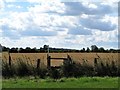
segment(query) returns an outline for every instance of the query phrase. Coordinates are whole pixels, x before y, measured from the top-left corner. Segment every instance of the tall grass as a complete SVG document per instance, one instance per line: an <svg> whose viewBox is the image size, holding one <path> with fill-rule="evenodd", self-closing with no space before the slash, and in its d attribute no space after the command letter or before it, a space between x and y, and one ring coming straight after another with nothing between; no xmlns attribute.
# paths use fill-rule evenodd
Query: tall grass
<svg viewBox="0 0 120 90"><path fill-rule="evenodd" d="M2 60L2 76L6 78L8 78L13 77L16 73L16 69L14 65L12 65L10 66L7 62Z"/></svg>
<svg viewBox="0 0 120 90"><path fill-rule="evenodd" d="M81 63L77 63L73 62L75 60L72 60L72 62L63 63L65 64L62 66L62 69L64 77L73 77L88 76L102 76L100 77L107 76L113 76L111 77L116 76L120 76L120 67L114 62L116 61L111 61L111 63L109 62L110 63L106 62L103 63L102 61L104 60L96 60L95 58L94 65L95 66L93 66L89 64L87 64L89 63L85 60L84 59L82 65Z"/></svg>
<svg viewBox="0 0 120 90"><path fill-rule="evenodd" d="M35 76L33 77L39 76L40 78L44 78L46 75L47 69L43 68L39 68L41 67L37 68L31 64L30 64L19 59L17 63L15 64L9 65L9 63L5 62L7 61L2 60L3 64L2 62L2 75L4 78L8 78L17 76L21 77L28 76Z"/></svg>
<svg viewBox="0 0 120 90"><path fill-rule="evenodd" d="M101 61L97 62L97 61L95 58L94 66L87 64L89 63L85 60L83 60L83 63L78 63L74 62L74 61L69 55L70 61L69 60L64 62L60 69L53 68L49 69L45 68L43 68L37 65L38 66L36 66L31 63L31 64L27 62L25 62L26 60L19 59L17 63L16 64L10 63L12 64L7 63L6 60L2 60L3 64L2 62L2 73L3 77L8 78L17 76L21 77L28 76L32 76L36 77L37 76L41 78L44 78L49 76L50 77L56 79L63 77L73 77L90 76L120 76L120 69L118 65L116 65L114 61L111 61L111 64L107 63L109 62L104 62L104 63ZM29 61L30 63L30 60Z"/></svg>

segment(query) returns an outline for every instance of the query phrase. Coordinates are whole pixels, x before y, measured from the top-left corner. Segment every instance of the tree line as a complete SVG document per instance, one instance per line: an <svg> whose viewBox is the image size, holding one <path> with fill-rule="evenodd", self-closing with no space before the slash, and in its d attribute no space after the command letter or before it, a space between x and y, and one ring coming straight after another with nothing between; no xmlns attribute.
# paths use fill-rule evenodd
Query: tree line
<svg viewBox="0 0 120 90"><path fill-rule="evenodd" d="M75 49L71 49L59 48L55 48L49 47L49 52L52 53L58 53L73 52L84 52L82 53L87 52L88 53L92 52L96 52L109 53L119 53L120 51L120 49L105 49L102 47L100 47L100 48L95 45L93 45L89 48L90 47L85 48L87 49L83 48L79 50ZM3 46L2 47L2 51L4 52L5 51L9 51L11 53L47 53L48 51L48 46L46 45L42 46L44 47L40 47L38 50L36 47L32 48L30 47L26 47L25 49L21 47L22 48L15 47L11 48Z"/></svg>

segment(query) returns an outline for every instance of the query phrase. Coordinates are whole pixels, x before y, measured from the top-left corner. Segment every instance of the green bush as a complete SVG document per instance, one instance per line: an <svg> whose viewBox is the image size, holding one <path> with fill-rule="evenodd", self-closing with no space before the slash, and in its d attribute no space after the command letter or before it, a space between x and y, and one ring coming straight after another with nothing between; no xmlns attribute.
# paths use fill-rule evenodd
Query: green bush
<svg viewBox="0 0 120 90"><path fill-rule="evenodd" d="M13 77L16 73L16 69L14 65L11 65L11 66L6 62L2 60L2 76L4 76L4 78L8 78Z"/></svg>
<svg viewBox="0 0 120 90"><path fill-rule="evenodd" d="M52 68L48 70L49 74L50 77L54 79L58 79L62 77L61 76L60 69Z"/></svg>
<svg viewBox="0 0 120 90"><path fill-rule="evenodd" d="M111 64L106 63L108 62L104 63L102 62L96 65L95 68L96 76L118 76L118 66L114 64L116 63L113 61L112 60Z"/></svg>
<svg viewBox="0 0 120 90"><path fill-rule="evenodd" d="M73 62L66 62L68 63L64 63L62 67L63 75L66 77L74 77L87 76L93 76L93 74L94 70L92 66L91 66L86 63L82 64Z"/></svg>
<svg viewBox="0 0 120 90"><path fill-rule="evenodd" d="M32 70L30 66L21 60L19 60L19 62L17 64L17 75L20 76L28 76L32 74L32 72L31 74Z"/></svg>
<svg viewBox="0 0 120 90"><path fill-rule="evenodd" d="M41 77L39 78L43 78L43 80L46 76L48 71L46 70L48 69L42 68L36 68L34 73L37 73L34 75Z"/></svg>

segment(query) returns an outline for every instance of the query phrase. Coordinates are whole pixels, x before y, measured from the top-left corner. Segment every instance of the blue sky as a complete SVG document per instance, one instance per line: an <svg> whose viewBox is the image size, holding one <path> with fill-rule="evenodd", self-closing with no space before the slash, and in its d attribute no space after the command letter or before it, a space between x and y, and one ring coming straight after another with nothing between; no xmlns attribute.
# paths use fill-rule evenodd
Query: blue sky
<svg viewBox="0 0 120 90"><path fill-rule="evenodd" d="M104 0L93 2L89 0L84 1L82 0L71 1L69 0L68 1L60 0L21 0L9 0L1 0L0 3L0 39L1 37L0 43L5 46L12 47L35 47L39 48L45 44L49 44L51 47L66 48L80 49L84 47L89 47L94 44L98 46L98 47L111 48L118 48L118 2L117 0L109 1L111 0L102 1Z"/></svg>

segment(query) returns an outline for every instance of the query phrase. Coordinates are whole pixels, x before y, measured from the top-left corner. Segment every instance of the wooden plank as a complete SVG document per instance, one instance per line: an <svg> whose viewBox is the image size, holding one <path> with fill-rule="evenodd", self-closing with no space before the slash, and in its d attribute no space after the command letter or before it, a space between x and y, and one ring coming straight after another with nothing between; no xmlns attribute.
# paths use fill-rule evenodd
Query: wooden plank
<svg viewBox="0 0 120 90"><path fill-rule="evenodd" d="M60 59L67 60L67 58L49 58L52 59L58 59L59 60Z"/></svg>

